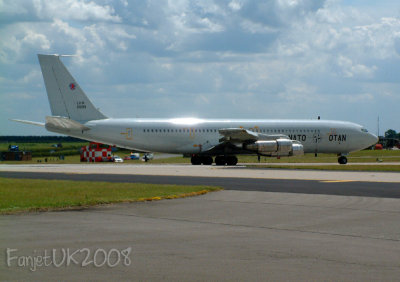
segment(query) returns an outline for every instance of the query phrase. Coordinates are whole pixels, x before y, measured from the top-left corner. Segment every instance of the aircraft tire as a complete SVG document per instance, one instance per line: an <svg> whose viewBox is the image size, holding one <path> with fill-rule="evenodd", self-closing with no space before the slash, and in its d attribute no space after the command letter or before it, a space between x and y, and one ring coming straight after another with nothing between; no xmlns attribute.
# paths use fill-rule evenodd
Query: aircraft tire
<svg viewBox="0 0 400 282"><path fill-rule="evenodd" d="M195 155L191 157L191 161L192 165L201 165L201 158L199 156Z"/></svg>
<svg viewBox="0 0 400 282"><path fill-rule="evenodd" d="M210 156L204 156L203 155L202 160L203 165L212 165L213 161L213 158Z"/></svg>
<svg viewBox="0 0 400 282"><path fill-rule="evenodd" d="M222 166L226 164L226 160L224 156L216 156L215 161L216 165L218 166Z"/></svg>
<svg viewBox="0 0 400 282"><path fill-rule="evenodd" d="M346 156L340 156L338 159L338 163L343 165L347 164L347 160L348 161Z"/></svg>
<svg viewBox="0 0 400 282"><path fill-rule="evenodd" d="M228 156L226 162L227 160L227 165L231 166L235 166L237 164L238 160L236 156Z"/></svg>

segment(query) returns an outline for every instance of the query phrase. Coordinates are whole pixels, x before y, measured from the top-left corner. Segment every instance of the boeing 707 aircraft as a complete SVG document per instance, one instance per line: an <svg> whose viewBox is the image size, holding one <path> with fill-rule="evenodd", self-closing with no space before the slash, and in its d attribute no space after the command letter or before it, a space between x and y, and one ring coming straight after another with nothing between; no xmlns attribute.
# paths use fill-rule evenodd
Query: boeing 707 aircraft
<svg viewBox="0 0 400 282"><path fill-rule="evenodd" d="M12 120L24 123L43 126L49 131L92 141L144 152L159 152L181 154L191 157L191 164L196 165L211 165L214 161L216 165L236 165L238 160L236 156L242 154L251 154L261 156L295 156L307 153L333 153L338 155L338 161L341 165L347 163L346 155L351 152L358 151L375 144L378 140L376 136L370 133L362 126L351 122L322 120L259 120L178 118L169 119L109 118L96 109L62 62L59 55L39 55L38 56L50 105L52 116L47 116L45 123L22 120Z"/></svg>

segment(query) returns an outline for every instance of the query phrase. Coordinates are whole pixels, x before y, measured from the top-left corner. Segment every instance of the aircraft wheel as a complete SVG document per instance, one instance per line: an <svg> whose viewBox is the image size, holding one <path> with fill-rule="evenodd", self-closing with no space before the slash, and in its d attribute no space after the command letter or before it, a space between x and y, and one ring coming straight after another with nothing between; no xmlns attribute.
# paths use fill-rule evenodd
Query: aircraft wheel
<svg viewBox="0 0 400 282"><path fill-rule="evenodd" d="M203 165L212 165L213 161L213 158L210 156L204 156L203 155L202 160Z"/></svg>
<svg viewBox="0 0 400 282"><path fill-rule="evenodd" d="M338 159L339 164L347 164L347 157L344 156L340 156Z"/></svg>
<svg viewBox="0 0 400 282"><path fill-rule="evenodd" d="M235 156L228 156L227 159L227 165L232 166L236 165L238 161L237 157Z"/></svg>
<svg viewBox="0 0 400 282"><path fill-rule="evenodd" d="M192 165L201 165L201 158L199 156L195 155L191 157L191 161Z"/></svg>
<svg viewBox="0 0 400 282"><path fill-rule="evenodd" d="M215 161L216 165L221 166L221 165L225 165L226 164L226 160L224 156L217 156L215 159Z"/></svg>

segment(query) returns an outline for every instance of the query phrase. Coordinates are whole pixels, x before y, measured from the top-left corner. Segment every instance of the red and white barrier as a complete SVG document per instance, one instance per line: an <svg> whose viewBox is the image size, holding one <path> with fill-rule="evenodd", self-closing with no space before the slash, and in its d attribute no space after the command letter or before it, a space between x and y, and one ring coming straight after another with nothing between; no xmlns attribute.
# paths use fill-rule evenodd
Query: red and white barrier
<svg viewBox="0 0 400 282"><path fill-rule="evenodd" d="M112 146L109 146L106 148L99 143L91 142L90 145L82 147L81 150L81 162L107 162L112 161Z"/></svg>

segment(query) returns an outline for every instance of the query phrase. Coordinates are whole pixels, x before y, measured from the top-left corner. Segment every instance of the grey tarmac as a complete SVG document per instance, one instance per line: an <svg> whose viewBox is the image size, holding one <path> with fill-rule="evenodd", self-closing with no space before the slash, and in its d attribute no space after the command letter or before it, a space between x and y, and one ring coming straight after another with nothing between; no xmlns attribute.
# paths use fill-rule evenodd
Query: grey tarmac
<svg viewBox="0 0 400 282"><path fill-rule="evenodd" d="M0 259L0 271L2 280L70 281L95 280L130 280L171 281L184 280L193 281L216 280L226 281L239 280L264 280L269 281L294 280L299 281L322 280L362 281L369 280L397 280L400 275L400 199L383 197L234 190L224 190L197 197L173 200L101 206L75 211L50 212L0 216L0 250L4 251ZM124 249L129 247L133 250L130 254L131 264L127 266L120 264L115 267L82 266L73 264L57 268L53 266L39 267L35 272L13 263L9 268L6 264L6 248L18 249L14 254L22 257L41 253L55 249L60 255L60 250L68 248L72 251L87 248L93 253L98 249ZM330 175L330 180L313 180L314 185L333 185L335 190L347 185L348 189L360 182L339 180ZM295 184L287 179L275 179L262 179L283 187L282 191ZM384 184L393 185L398 183L384 183L377 181L368 183L377 190ZM297 180L306 187L309 180ZM80 175L70 171L68 175ZM2 169L1 177L7 173Z"/></svg>
<svg viewBox="0 0 400 282"><path fill-rule="evenodd" d="M179 164L150 164L146 165L117 163L105 164L89 164L83 163L81 164L40 164L14 165L0 164L0 171L18 171L31 172L54 173L102 174L154 175L163 176L185 176L208 177L250 178L275 179L319 180L342 180L400 183L400 173L394 172L366 172L342 171L295 170L281 169L266 169L256 168L250 169L245 166L226 167L222 166L196 166Z"/></svg>

